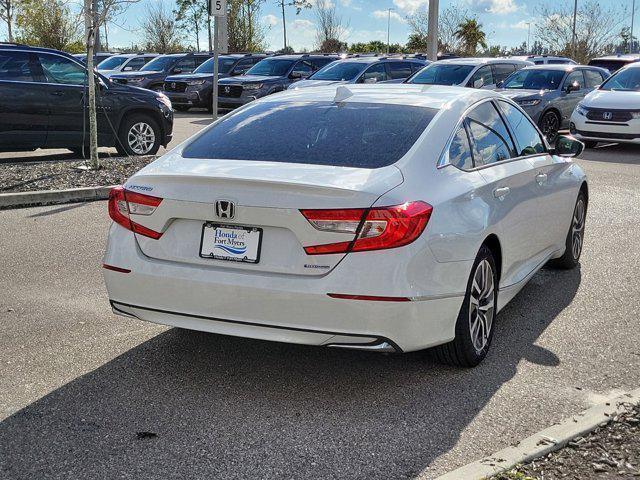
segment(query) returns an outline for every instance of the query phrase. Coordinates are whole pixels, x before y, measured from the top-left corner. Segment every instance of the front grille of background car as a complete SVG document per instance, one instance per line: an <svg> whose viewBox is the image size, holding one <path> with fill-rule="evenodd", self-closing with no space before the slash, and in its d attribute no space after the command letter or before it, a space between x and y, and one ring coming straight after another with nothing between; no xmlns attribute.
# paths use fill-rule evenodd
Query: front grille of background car
<svg viewBox="0 0 640 480"><path fill-rule="evenodd" d="M593 108L589 108L586 117L591 120L605 121L618 122L624 122L632 120L632 115L630 111L626 110L600 109ZM611 113L611 118L604 118L607 113Z"/></svg>
<svg viewBox="0 0 640 480"><path fill-rule="evenodd" d="M225 97L237 98L242 95L243 87L240 85L220 85L219 88L219 95Z"/></svg>
<svg viewBox="0 0 640 480"><path fill-rule="evenodd" d="M187 84L184 82L165 82L164 86L164 90L166 91L175 92L183 92L187 89Z"/></svg>

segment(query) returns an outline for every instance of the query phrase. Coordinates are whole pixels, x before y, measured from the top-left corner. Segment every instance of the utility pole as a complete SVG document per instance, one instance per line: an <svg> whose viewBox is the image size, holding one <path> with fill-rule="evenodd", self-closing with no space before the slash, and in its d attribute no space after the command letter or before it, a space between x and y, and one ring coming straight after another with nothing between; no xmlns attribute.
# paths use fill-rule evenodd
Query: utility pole
<svg viewBox="0 0 640 480"><path fill-rule="evenodd" d="M390 24L391 12L395 9L391 8L388 8L388 20L387 39L387 52L386 50L387 56L390 52Z"/></svg>
<svg viewBox="0 0 640 480"><path fill-rule="evenodd" d="M633 37L634 31L634 27L635 7L635 0L633 0L632 5L631 22L630 35L630 39L631 45L630 43L629 53L633 53L635 44L634 43L634 35Z"/></svg>
<svg viewBox="0 0 640 480"><path fill-rule="evenodd" d="M573 58L575 59L577 56L576 26L577 14L577 0L574 0L573 24L572 31L572 44Z"/></svg>
<svg viewBox="0 0 640 480"><path fill-rule="evenodd" d="M95 36L98 25L96 22L96 13L92 8L98 3L94 0L84 0L85 40L87 51L86 65L87 67L87 77L88 95L86 95L88 102L89 136L90 157L91 169L96 170L100 169L98 154L97 150L98 146L97 137L97 115L95 90L96 88L96 77L94 71L94 58ZM84 110L83 115L88 114Z"/></svg>
<svg viewBox="0 0 640 480"><path fill-rule="evenodd" d="M437 61L438 51L438 16L439 0L429 0L428 13L428 30L427 45L428 49L427 54L429 60L433 61Z"/></svg>
<svg viewBox="0 0 640 480"><path fill-rule="evenodd" d="M528 27L527 44L527 53L530 54L531 54L530 43L530 32L531 22L527 22Z"/></svg>
<svg viewBox="0 0 640 480"><path fill-rule="evenodd" d="M282 9L283 30L283 43L284 43L283 47L286 51L287 45L287 36L286 27L285 6L285 0L280 0L281 9Z"/></svg>

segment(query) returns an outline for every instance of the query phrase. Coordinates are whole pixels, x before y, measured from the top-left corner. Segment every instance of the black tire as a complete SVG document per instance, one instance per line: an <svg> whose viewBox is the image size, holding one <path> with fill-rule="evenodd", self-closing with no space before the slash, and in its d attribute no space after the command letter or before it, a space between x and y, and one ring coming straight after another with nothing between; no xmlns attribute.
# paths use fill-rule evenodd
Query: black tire
<svg viewBox="0 0 640 480"><path fill-rule="evenodd" d="M587 209L588 205L586 196L582 190L578 196L574 207L573 214L565 242L565 251L562 257L550 261L548 265L560 269L572 269L578 266L584 242L584 234Z"/></svg>
<svg viewBox="0 0 640 480"><path fill-rule="evenodd" d="M478 253L469 278L463 303L456 322L454 341L432 348L432 355L439 363L460 367L475 367L485 358L490 347L493 336L495 323L498 291L498 278L495 260L491 251L487 246L483 245ZM483 292L477 291L474 280L482 268L486 268L486 265L490 266L492 291L486 288L486 303L482 302L477 303L486 309L488 300L492 298L494 306L481 317L485 319L484 323L479 316L480 309L472 306L472 294L475 297ZM477 325L479 335L481 326L488 324L488 335L483 335L483 344L474 343L474 336L471 330ZM475 319L471 318L475 312ZM486 332L486 328L481 331Z"/></svg>
<svg viewBox="0 0 640 480"><path fill-rule="evenodd" d="M190 108L191 107L185 106L183 106L173 105L174 110L181 112L187 112Z"/></svg>
<svg viewBox="0 0 640 480"><path fill-rule="evenodd" d="M558 114L553 111L548 111L543 114L538 123L541 130L544 135L549 143L549 144L554 145L558 137L558 134L560 127L561 120Z"/></svg>
<svg viewBox="0 0 640 480"><path fill-rule="evenodd" d="M161 130L156 120L150 116L145 114L133 114L125 117L120 127L116 147L120 155L136 156L139 155L155 155L161 146ZM133 127L141 124L146 125L153 133L153 138L150 136L145 136L145 141L151 144L149 148L137 149L129 142L129 135L135 135L136 131ZM148 132L147 128L142 126L144 132Z"/></svg>
<svg viewBox="0 0 640 480"><path fill-rule="evenodd" d="M583 141L585 148L594 148L599 144L597 143L599 142L590 140L587 140Z"/></svg>

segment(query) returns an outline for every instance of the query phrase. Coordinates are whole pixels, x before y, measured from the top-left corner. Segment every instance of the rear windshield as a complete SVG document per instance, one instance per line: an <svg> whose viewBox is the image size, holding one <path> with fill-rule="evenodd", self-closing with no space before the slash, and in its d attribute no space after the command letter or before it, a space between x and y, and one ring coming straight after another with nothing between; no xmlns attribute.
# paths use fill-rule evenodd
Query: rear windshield
<svg viewBox="0 0 640 480"><path fill-rule="evenodd" d="M423 107L355 102L338 104L331 102L266 102L255 104L227 117L198 137L183 150L183 158L230 159L353 167L374 169L393 164L406 154L436 114L437 109Z"/></svg>
<svg viewBox="0 0 640 480"><path fill-rule="evenodd" d="M475 67L471 65L438 64L434 63L423 69L408 80L407 83L422 84L453 85L458 85L464 82L467 77Z"/></svg>

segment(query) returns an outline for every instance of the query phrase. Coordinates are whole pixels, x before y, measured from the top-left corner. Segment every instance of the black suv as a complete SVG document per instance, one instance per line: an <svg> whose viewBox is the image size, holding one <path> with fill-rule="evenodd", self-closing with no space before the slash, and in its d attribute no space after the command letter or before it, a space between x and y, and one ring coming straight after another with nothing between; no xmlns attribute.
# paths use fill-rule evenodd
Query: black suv
<svg viewBox="0 0 640 480"><path fill-rule="evenodd" d="M88 116L84 114L87 104L87 71L85 66L68 54L57 50L11 44L0 44L0 151L15 151L34 150L38 148L68 148L73 151L81 151L83 144L88 145ZM98 109L98 141L100 146L116 147L121 154L138 155L155 154L161 145L166 147L172 138L173 112L170 102L166 96L160 93L113 83L96 73L96 80L99 84L97 99Z"/></svg>
<svg viewBox="0 0 640 480"><path fill-rule="evenodd" d="M193 73L167 76L164 85L164 92L171 100L176 110L185 111L192 107L203 107L212 112L212 101L214 60L211 58L198 67ZM219 68L218 78L222 78L243 75L257 63L268 56L264 54L252 54L235 54L221 55L218 62Z"/></svg>
<svg viewBox="0 0 640 480"><path fill-rule="evenodd" d="M114 82L158 91L162 91L165 78L170 75L185 73L190 73L211 57L212 55L208 53L180 53L159 56L142 67L139 71L133 72L127 72L115 74L110 77Z"/></svg>
<svg viewBox="0 0 640 480"><path fill-rule="evenodd" d="M325 54L295 54L291 55L278 55L267 58L259 62L243 75L234 77L224 78L219 81L218 101L220 108L235 108L261 97L287 89L290 84L299 80L307 78L316 71L341 57L337 55Z"/></svg>

